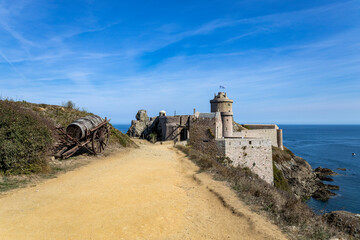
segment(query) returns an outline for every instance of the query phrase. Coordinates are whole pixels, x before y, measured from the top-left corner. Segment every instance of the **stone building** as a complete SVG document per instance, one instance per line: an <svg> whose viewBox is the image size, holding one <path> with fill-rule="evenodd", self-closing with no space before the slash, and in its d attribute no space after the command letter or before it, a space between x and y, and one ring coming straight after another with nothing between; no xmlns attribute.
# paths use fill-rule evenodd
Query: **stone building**
<svg viewBox="0 0 360 240"><path fill-rule="evenodd" d="M233 128L234 124L232 106L233 100L229 99L225 92L220 92L210 101L211 107L211 113L207 114L201 113L196 113L193 120L190 123L190 135L189 144L200 151L222 158L226 158L233 167L245 167L250 169L261 178L268 183L273 184L272 146L278 147L282 148L282 131L275 125L243 125L243 129L235 132Z"/></svg>
<svg viewBox="0 0 360 240"><path fill-rule="evenodd" d="M159 116L151 119L144 117L144 109L137 114L137 120L132 122L132 126L129 128L128 135L135 137L141 136L145 138L151 133L156 135L159 141L186 141L193 147L205 153L216 157L220 159L227 159L229 164L235 167L245 167L250 169L261 178L268 183L273 184L272 146L283 148L282 130L277 125L249 124L239 125L234 122L232 108L233 100L229 99L225 92L219 92L210 102L211 113L202 113L196 112L192 115L185 115L167 116L165 111L160 111ZM136 126L140 126L139 130Z"/></svg>

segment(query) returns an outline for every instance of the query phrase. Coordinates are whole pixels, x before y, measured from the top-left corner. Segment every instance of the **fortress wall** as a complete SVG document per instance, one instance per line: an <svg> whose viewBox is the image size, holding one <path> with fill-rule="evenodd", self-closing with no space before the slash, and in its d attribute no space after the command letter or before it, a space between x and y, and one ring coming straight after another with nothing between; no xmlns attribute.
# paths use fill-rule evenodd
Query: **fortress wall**
<svg viewBox="0 0 360 240"><path fill-rule="evenodd" d="M216 140L216 144L218 149L218 154L230 158L234 167L240 166L241 167L248 167L251 171L270 184L273 184L273 176L272 153L272 149L270 140L262 139L248 139L228 138Z"/></svg>
<svg viewBox="0 0 360 240"><path fill-rule="evenodd" d="M194 148L206 154L213 156L217 156L217 149L215 140L218 135L222 136L222 131L221 118L196 118L192 119L190 125L191 125L189 133L190 137L188 143Z"/></svg>
<svg viewBox="0 0 360 240"><path fill-rule="evenodd" d="M161 127L162 135L162 139L160 140L164 141L173 140L178 137L179 133L179 131L177 128L177 127L180 123L180 116L160 116L159 119L159 123Z"/></svg>
<svg viewBox="0 0 360 240"><path fill-rule="evenodd" d="M252 130L242 130L239 132L233 132L233 137L255 138L261 138L270 140L272 145L276 147L283 147L282 146L282 132L279 132L278 129L254 129ZM278 137L281 137L281 141L280 141L278 141ZM279 146L278 144L281 142L281 145Z"/></svg>
<svg viewBox="0 0 360 240"><path fill-rule="evenodd" d="M174 139L180 140L180 133L182 129L188 125L188 121L191 116L192 115L179 115L175 116L160 116L159 119L159 123L161 130L162 135L161 140L163 141L167 141L176 140Z"/></svg>
<svg viewBox="0 0 360 240"><path fill-rule="evenodd" d="M275 124L244 124L244 126L249 128L253 130L256 129L279 129L279 127Z"/></svg>

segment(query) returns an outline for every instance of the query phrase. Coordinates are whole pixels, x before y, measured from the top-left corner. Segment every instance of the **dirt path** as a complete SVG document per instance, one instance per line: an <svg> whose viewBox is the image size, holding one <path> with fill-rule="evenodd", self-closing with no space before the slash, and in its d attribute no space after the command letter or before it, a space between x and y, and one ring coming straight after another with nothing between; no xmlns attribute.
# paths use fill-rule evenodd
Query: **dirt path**
<svg viewBox="0 0 360 240"><path fill-rule="evenodd" d="M195 165L184 157L181 153L174 151L170 145L151 145L142 142L141 147L124 153L115 154L35 186L14 191L0 198L0 239L10 240L15 239L119 239L220 239L285 239L279 229L260 216L248 210L241 202L237 200L233 193L221 183L213 181L205 174L193 175L197 169ZM225 207L214 192L223 196L233 207L237 214Z"/></svg>

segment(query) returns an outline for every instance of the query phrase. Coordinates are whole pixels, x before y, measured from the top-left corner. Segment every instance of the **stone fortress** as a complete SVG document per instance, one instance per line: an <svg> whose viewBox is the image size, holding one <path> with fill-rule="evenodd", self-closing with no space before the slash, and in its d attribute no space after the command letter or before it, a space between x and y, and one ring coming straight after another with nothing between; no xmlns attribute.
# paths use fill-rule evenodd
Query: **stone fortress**
<svg viewBox="0 0 360 240"><path fill-rule="evenodd" d="M282 130L275 124L268 125L262 124L245 124L241 125L234 122L232 108L233 100L229 99L224 91L214 95L214 99L210 100L211 109L211 113L202 113L196 112L192 115L183 115L167 116L165 111L160 111L159 116L155 117L149 119L145 110L139 110L136 117L128 131L128 135L135 137L146 138L150 140L182 142L185 141L193 147L204 153L216 156L218 160L235 167L246 167L270 184L273 184L272 146L278 147L283 149L282 136Z"/></svg>

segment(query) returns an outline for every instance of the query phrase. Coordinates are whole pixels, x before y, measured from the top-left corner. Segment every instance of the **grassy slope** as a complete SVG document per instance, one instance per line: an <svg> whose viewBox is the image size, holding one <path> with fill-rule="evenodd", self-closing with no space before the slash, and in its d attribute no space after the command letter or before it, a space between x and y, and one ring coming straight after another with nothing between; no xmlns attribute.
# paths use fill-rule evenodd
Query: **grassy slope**
<svg viewBox="0 0 360 240"><path fill-rule="evenodd" d="M93 113L90 113L84 110L81 110L75 107L65 107L56 105L38 104L23 102L21 103L25 108L29 109L34 112L37 112L40 116L53 122L56 127L65 127L74 121L78 119L89 115L93 115ZM111 125L111 133L110 144L119 144L124 147L135 146L134 142L126 135L116 129Z"/></svg>
<svg viewBox="0 0 360 240"><path fill-rule="evenodd" d="M9 175L50 172L48 160L52 147L56 141L56 136L54 131L54 127L66 126L78 118L93 114L76 108L72 105L68 107L64 107L55 105L39 104L1 100L0 103L0 175ZM135 143L126 135L111 126L111 131L110 146L119 146L126 147L135 146Z"/></svg>

